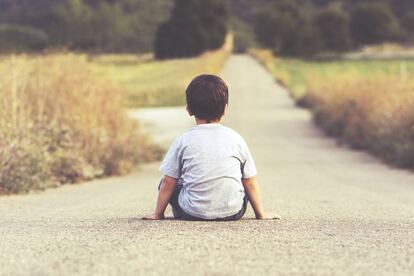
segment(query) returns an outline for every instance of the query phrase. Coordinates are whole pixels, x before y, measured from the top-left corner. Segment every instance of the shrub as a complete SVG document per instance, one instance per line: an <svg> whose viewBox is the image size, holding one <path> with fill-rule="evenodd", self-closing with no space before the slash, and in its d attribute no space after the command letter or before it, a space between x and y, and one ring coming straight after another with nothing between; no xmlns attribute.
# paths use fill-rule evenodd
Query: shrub
<svg viewBox="0 0 414 276"><path fill-rule="evenodd" d="M367 150L391 164L407 168L414 169L414 84L412 77L414 70L414 62L396 60L354 61L307 62L296 60L274 58L269 51L256 50L249 52L267 67L279 81L288 87L294 100L300 105L311 109L316 123L330 135L334 136L342 143L348 144L355 148Z"/></svg>
<svg viewBox="0 0 414 276"><path fill-rule="evenodd" d="M50 172L48 168L48 164L49 160L45 146L39 141L21 141L17 144L0 145L0 194L6 194L22 192L28 192L34 189L43 189L55 184L50 182Z"/></svg>
<svg viewBox="0 0 414 276"><path fill-rule="evenodd" d="M324 84L319 78L314 78L308 81L310 92L306 97L312 99L312 109L317 123L330 134L338 137L341 141L345 142L358 149L367 149L376 155L393 164L414 169L414 113L412 109L414 98L412 92L414 87L411 82L395 77L389 76L383 79L371 78L356 78L352 80L346 80L336 76L334 85L329 82Z"/></svg>
<svg viewBox="0 0 414 276"><path fill-rule="evenodd" d="M146 141L138 132L136 123L127 116L121 93L107 83L97 80L90 70L85 57L66 54L51 54L47 56L35 57L20 56L3 58L0 68L1 75L0 94L0 193L26 192L33 189L41 189L61 183L73 183L99 176L125 173L140 160L151 158Z"/></svg>

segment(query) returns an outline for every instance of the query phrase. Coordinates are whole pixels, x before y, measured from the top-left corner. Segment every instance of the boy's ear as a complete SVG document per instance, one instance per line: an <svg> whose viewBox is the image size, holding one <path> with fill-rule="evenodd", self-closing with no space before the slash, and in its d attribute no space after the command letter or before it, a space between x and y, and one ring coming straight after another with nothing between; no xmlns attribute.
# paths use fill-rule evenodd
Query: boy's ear
<svg viewBox="0 0 414 276"><path fill-rule="evenodd" d="M186 106L186 111L188 112L189 116L193 116L194 115L189 109L187 104Z"/></svg>

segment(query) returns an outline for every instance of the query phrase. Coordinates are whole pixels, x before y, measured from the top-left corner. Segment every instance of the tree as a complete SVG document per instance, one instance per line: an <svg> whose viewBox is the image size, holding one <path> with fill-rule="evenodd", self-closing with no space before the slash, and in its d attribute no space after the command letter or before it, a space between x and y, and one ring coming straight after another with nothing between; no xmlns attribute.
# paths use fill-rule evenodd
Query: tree
<svg viewBox="0 0 414 276"><path fill-rule="evenodd" d="M91 23L93 18L93 10L82 0L69 0L65 3L63 3L54 7L53 12L56 18L56 23L49 31L55 45L64 46L71 48L86 50L95 46L94 35L92 35L95 31L99 33L99 30L93 30Z"/></svg>
<svg viewBox="0 0 414 276"><path fill-rule="evenodd" d="M332 9L325 9L315 16L314 21L315 26L319 30L321 42L321 46L323 50L331 52L343 52L349 49L351 45L349 30L349 21L347 15L341 11Z"/></svg>
<svg viewBox="0 0 414 276"><path fill-rule="evenodd" d="M258 41L265 47L273 48L275 53L283 55L294 55L297 41L299 27L303 24L303 19L296 5L288 1L284 1L271 8L258 12L255 18L254 28Z"/></svg>
<svg viewBox="0 0 414 276"><path fill-rule="evenodd" d="M303 25L297 30L295 38L294 43L288 54L292 56L300 57L305 58L312 58L321 52L323 48L323 43L321 37L320 30L317 28L312 20L310 20L307 22L305 21Z"/></svg>
<svg viewBox="0 0 414 276"><path fill-rule="evenodd" d="M121 4L117 2L111 4L103 2L99 4L95 10L90 23L90 28L92 28L94 34L92 35L93 39L94 49L101 51L115 51L128 32L128 18L126 17Z"/></svg>
<svg viewBox="0 0 414 276"><path fill-rule="evenodd" d="M276 37L280 36L278 28L275 28L275 26L278 26L278 19L279 21L278 15L275 11L268 9L270 10L265 10L260 12L256 14L254 24L254 29L258 42L263 46L269 48L273 48Z"/></svg>
<svg viewBox="0 0 414 276"><path fill-rule="evenodd" d="M43 44L43 47L63 47L75 50L113 52L147 52L152 50L154 36L159 24L168 18L172 5L171 0L47 0L0 0L0 24L8 26L2 30L4 36L9 36L12 32L16 31L16 38L9 39L1 45L12 45L19 42L16 48L39 49ZM32 38L38 37L42 43L38 43L35 47L20 47L23 40L21 39L23 32ZM43 32L43 36L38 35ZM48 39L44 39L45 34Z"/></svg>
<svg viewBox="0 0 414 276"><path fill-rule="evenodd" d="M198 16L200 16L199 20L201 21L200 28L204 28L208 29L203 31L206 33L206 43L208 49L216 49L221 47L225 41L225 37L227 33L227 25L228 13L227 6L223 0L200 0L195 2L198 7L196 7Z"/></svg>
<svg viewBox="0 0 414 276"><path fill-rule="evenodd" d="M116 46L116 49L121 52L148 52L153 51L153 46L154 40L158 27L170 17L170 12L174 3L170 0L122 0L123 9L125 14L124 16L127 21L126 32Z"/></svg>
<svg viewBox="0 0 414 276"><path fill-rule="evenodd" d="M14 25L4 24L0 24L0 53L11 53L22 52L37 51L41 50L45 48L48 42L48 37L46 33L38 29L25 26Z"/></svg>
<svg viewBox="0 0 414 276"><path fill-rule="evenodd" d="M171 21L161 24L156 35L154 48L155 54L157 59L180 58L200 55L206 49L204 36L197 25L188 24L184 21L177 20L177 22L171 22Z"/></svg>
<svg viewBox="0 0 414 276"><path fill-rule="evenodd" d="M400 33L398 22L390 6L385 3L362 3L356 5L351 11L351 17L350 28L353 41L357 46L380 43L387 41L394 41L399 39Z"/></svg>
<svg viewBox="0 0 414 276"><path fill-rule="evenodd" d="M160 59L170 58L179 57L177 58L196 56L207 50L217 49L223 45L227 31L227 10L226 5L223 0L176 0L172 13L171 18L159 27L155 38L154 45L155 56Z"/></svg>
<svg viewBox="0 0 414 276"><path fill-rule="evenodd" d="M322 46L321 44L319 31L312 20L311 20L295 4L290 1L284 1L277 4L272 8L261 11L257 13L254 25L255 32L259 43L263 46L273 49L274 53L283 56L306 57L306 58L311 57L320 52Z"/></svg>
<svg viewBox="0 0 414 276"><path fill-rule="evenodd" d="M234 17L231 21L231 32L233 33L234 37L234 46L233 48L234 52L239 53L244 53L250 48L252 48L256 46L256 42L255 40L254 33L250 26L241 20Z"/></svg>
<svg viewBox="0 0 414 276"><path fill-rule="evenodd" d="M405 31L411 36L413 36L414 34L414 11L410 11L412 12L409 12L402 17L401 24Z"/></svg>

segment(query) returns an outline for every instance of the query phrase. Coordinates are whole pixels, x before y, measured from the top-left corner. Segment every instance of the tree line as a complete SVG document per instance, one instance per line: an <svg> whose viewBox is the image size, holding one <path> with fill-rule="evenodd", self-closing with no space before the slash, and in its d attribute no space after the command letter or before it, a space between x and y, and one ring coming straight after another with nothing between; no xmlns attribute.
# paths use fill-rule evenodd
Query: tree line
<svg viewBox="0 0 414 276"><path fill-rule="evenodd" d="M393 9L392 2L384 1L359 1L354 4L349 1L321 1L301 5L294 1L278 1L255 14L253 21L255 34L261 45L272 49L277 54L282 56L313 57L322 53L335 54L362 47L362 46L388 42L409 43L413 41L414 33L414 13L412 8L400 15Z"/></svg>
<svg viewBox="0 0 414 276"><path fill-rule="evenodd" d="M17 52L36 51L51 47L56 48L63 48L76 51L99 52L128 52L132 53L152 51L154 35L159 24L168 18L172 4L170 0L35 0L0 0L0 52Z"/></svg>
<svg viewBox="0 0 414 276"><path fill-rule="evenodd" d="M153 51L158 59L194 56L206 51L220 47L224 41L226 33L230 30L235 34L236 51L244 51L249 47L258 45L270 48L277 54L285 56L310 57L324 53L339 53L358 48L365 45L389 42L409 43L413 41L414 33L414 1L409 0L223 0L37 0L0 0L0 53L15 52L38 51L48 48L63 48L77 51L113 53L136 53Z"/></svg>

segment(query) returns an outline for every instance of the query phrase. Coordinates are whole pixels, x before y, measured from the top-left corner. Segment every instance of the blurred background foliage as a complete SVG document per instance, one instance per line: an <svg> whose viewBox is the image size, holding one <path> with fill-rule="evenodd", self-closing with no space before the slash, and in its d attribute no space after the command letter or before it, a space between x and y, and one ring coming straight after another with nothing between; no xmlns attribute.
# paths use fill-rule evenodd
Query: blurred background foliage
<svg viewBox="0 0 414 276"><path fill-rule="evenodd" d="M198 1L190 0L177 0L172 11L170 19L159 26L155 39L154 46L155 56L161 59L179 57L197 56L208 50L214 50L220 48L224 43L227 32L227 25L228 11L226 3L221 0Z"/></svg>
<svg viewBox="0 0 414 276"><path fill-rule="evenodd" d="M160 58L194 56L201 54L205 50L221 48L228 28L235 34L235 50L239 52L258 44L272 49L277 54L285 56L314 57L315 55L340 53L366 45L388 42L411 43L414 35L414 2L410 0L261 0L254 1L244 0L211 0L207 1L193 0L38 0L0 0L0 51L4 53L10 52L37 51L49 48L59 48L96 53L142 53L155 51L156 56Z"/></svg>
<svg viewBox="0 0 414 276"><path fill-rule="evenodd" d="M173 2L168 0L66 0L0 0L0 50L5 51L24 51L37 50L48 47L63 48L71 50L94 52L130 53L152 52L154 34L159 24L168 19ZM13 34L17 34L16 38Z"/></svg>
<svg viewBox="0 0 414 276"><path fill-rule="evenodd" d="M408 43L412 42L413 38L411 25L413 16L414 2L401 0L367 1L328 1L293 1L264 1L266 4L253 13L252 21L259 43L266 47L273 49L274 53L284 56L311 57L322 54L335 54L359 48L363 46L387 42Z"/></svg>

